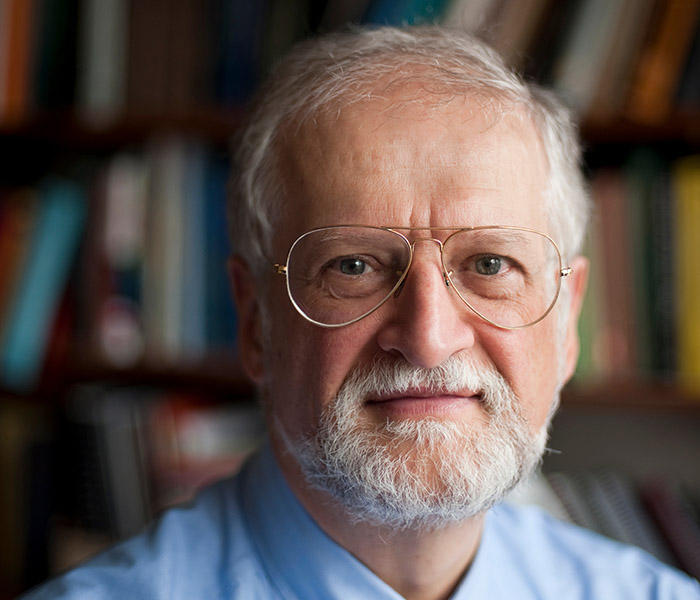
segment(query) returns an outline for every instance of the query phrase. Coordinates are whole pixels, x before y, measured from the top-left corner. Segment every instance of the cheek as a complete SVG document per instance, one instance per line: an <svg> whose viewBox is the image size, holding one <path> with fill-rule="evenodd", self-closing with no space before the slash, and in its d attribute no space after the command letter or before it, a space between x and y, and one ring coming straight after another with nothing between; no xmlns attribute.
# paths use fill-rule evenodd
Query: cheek
<svg viewBox="0 0 700 600"><path fill-rule="evenodd" d="M546 319L538 325L521 330L498 332L484 344L489 346L489 354L496 366L509 383L520 400L523 415L529 423L533 432L539 431L545 422L558 386L559 373L558 362L558 350L554 319Z"/></svg>
<svg viewBox="0 0 700 600"><path fill-rule="evenodd" d="M275 304L269 314L275 315L269 329L270 333L265 353L267 382L265 402L269 412L282 421L289 433L310 433L315 429L323 409L332 401L350 371L364 360L365 353L369 354L367 338L359 324L339 329L325 329L306 322L290 305L291 311L283 305Z"/></svg>

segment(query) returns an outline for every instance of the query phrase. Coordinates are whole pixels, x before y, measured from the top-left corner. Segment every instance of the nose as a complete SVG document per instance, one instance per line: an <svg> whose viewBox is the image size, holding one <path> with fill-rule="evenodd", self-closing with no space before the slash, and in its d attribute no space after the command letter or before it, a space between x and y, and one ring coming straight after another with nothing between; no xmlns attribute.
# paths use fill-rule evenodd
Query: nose
<svg viewBox="0 0 700 600"><path fill-rule="evenodd" d="M429 368L435 367L454 354L472 347L476 341L471 313L455 293L447 286L438 250L433 244L422 244L414 247L414 257L410 270L398 296L386 304L386 315L377 338L380 348L386 352L400 355L415 366Z"/></svg>

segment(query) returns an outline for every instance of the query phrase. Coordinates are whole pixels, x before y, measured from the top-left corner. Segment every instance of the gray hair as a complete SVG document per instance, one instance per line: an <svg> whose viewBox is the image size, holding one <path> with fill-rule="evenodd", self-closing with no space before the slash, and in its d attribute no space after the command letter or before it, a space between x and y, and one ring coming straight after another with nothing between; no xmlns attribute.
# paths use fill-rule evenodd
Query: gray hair
<svg viewBox="0 0 700 600"><path fill-rule="evenodd" d="M524 80L506 66L500 56L482 42L461 32L434 26L399 28L361 28L346 32L334 33L301 42L280 62L253 102L247 120L236 140L229 203L229 217L233 250L244 257L257 274L262 273L269 256L272 237L284 194L284 183L277 167L276 146L283 129L291 123L299 127L324 110L340 108L372 97L372 88L380 78L389 78L390 82L418 81L430 97L450 99L475 94L501 106L507 104L519 107L533 122L541 135L549 167L549 177L546 201L547 216L565 260L580 252L589 217L588 192L581 169L581 150L576 129L569 112L551 92Z"/></svg>

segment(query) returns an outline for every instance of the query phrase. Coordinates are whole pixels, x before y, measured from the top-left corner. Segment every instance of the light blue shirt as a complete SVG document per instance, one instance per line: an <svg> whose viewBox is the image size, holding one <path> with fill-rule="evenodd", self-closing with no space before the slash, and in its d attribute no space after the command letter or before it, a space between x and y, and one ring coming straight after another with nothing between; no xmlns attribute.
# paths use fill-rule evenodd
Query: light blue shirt
<svg viewBox="0 0 700 600"><path fill-rule="evenodd" d="M141 534L121 543L83 565L25 595L23 600L64 599L166 599L170 600L259 599L332 600L373 599L400 600L400 596L371 571L322 532L288 488L270 451L267 447L236 477L219 483L204 491L192 506L169 510ZM604 539L587 531L555 520L538 509L501 505L487 515L482 543L468 572L452 597L457 600L543 600L700 599L698 582L662 564L640 550Z"/></svg>

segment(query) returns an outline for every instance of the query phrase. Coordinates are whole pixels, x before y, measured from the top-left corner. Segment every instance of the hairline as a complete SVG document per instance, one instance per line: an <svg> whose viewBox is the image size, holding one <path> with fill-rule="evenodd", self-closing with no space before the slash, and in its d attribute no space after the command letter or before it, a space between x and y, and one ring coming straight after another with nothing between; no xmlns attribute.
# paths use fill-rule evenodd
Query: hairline
<svg viewBox="0 0 700 600"><path fill-rule="evenodd" d="M526 82L499 63L496 73L491 80L483 74L489 66L473 57L473 64L457 67L457 75L442 78L458 60L449 58L450 49L443 50L439 60L430 63L424 56L393 46L371 58L349 62L336 73L316 74L315 85L308 95L292 99L275 97L274 78L263 92L264 102L251 115L251 124L244 130L242 141L258 141L253 153L248 152L248 175L266 174L265 181L253 181L250 176L242 195L251 201L254 185L258 184L257 198L264 199L263 211L256 213L250 205L247 212L262 239L261 245L245 255L258 275L263 273L265 258L269 252L274 230L279 223L274 216L279 214L281 201L284 197L284 174L280 164L280 145L289 127L302 128L322 114L330 114L373 97L377 92L376 72L387 76L387 88L411 81L427 91L420 97L433 107L445 104L457 97L466 99L483 98L491 107L498 106L500 119L507 113L519 115L532 123L546 160L547 174L543 197L548 225L568 258L578 252L583 233L574 231L574 239L568 248L571 233L563 222L573 220L560 213L571 208L586 212L585 199L575 199L570 207L557 208L557 204L565 190L555 189L567 185L576 193L583 190L583 181L563 182L562 169L569 175L575 171L571 164L563 165L567 158L555 154L569 151L574 155L567 159L580 161L580 153L575 132L566 113L546 91ZM255 138L256 117L266 124L265 136ZM588 215L580 214L573 219L585 229ZM369 73L362 71L362 64L371 66ZM275 102L284 110L272 112ZM304 42L308 52L315 42ZM334 64L327 59L329 71ZM297 51L297 60L305 54ZM483 48L477 43L475 53ZM248 248L240 246L244 253Z"/></svg>

